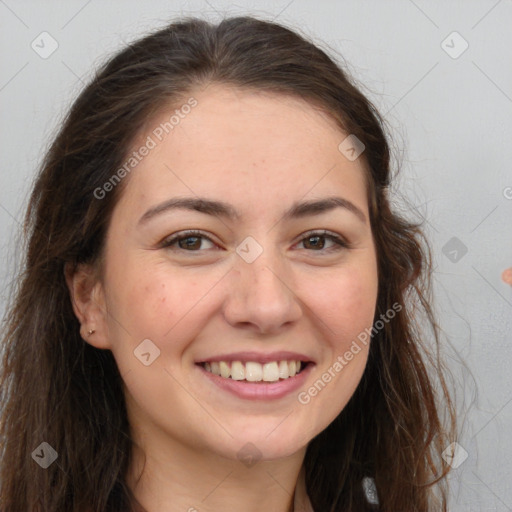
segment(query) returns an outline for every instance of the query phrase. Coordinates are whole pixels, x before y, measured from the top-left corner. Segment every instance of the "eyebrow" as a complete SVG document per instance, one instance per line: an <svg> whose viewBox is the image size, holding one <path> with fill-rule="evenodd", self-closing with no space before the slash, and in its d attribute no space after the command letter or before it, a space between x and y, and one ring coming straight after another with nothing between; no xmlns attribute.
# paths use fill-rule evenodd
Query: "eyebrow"
<svg viewBox="0 0 512 512"><path fill-rule="evenodd" d="M146 211L139 220L138 225L144 224L158 215L177 209L185 209L231 220L239 220L242 216L234 207L227 203L210 199L197 197L182 197L168 200L153 207ZM343 208L354 214L361 222L366 223L366 216L357 206L350 201L341 197L336 196L315 200L294 203L282 216L283 220L288 220L302 218L309 216L319 215L337 208Z"/></svg>

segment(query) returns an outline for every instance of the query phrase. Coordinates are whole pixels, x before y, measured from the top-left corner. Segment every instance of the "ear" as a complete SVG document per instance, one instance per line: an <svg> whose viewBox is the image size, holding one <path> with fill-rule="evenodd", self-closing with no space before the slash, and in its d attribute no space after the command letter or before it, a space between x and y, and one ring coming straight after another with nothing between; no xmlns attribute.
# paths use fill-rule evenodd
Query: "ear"
<svg viewBox="0 0 512 512"><path fill-rule="evenodd" d="M68 262L64 270L66 282L69 290L74 312L81 325L80 334L85 341L96 348L105 349L110 349L108 330L106 303L104 289L103 285L97 274L96 270L92 265L86 264L80 264L73 268Z"/></svg>

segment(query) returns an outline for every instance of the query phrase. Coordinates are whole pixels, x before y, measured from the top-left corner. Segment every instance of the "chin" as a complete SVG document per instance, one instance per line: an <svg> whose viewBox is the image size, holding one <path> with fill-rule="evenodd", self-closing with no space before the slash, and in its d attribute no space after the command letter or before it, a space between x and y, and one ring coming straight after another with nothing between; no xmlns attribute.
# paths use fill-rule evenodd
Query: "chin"
<svg viewBox="0 0 512 512"><path fill-rule="evenodd" d="M241 460L246 457L262 460L274 460L289 457L306 447L309 441L317 434L305 435L305 429L298 423L285 425L291 418L292 414L288 420L274 417L265 421L250 421L246 424L239 424L235 433L232 429L233 438L225 439L225 446L229 454L224 453L221 455Z"/></svg>

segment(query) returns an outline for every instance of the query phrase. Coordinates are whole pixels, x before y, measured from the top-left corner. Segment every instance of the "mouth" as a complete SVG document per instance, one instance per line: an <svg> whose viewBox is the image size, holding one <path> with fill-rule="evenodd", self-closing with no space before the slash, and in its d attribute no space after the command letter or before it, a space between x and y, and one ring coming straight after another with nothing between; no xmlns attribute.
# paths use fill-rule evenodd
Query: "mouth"
<svg viewBox="0 0 512 512"><path fill-rule="evenodd" d="M216 361L205 361L197 364L207 372L225 379L255 383L273 383L288 380L293 378L305 370L313 362L296 359L284 359L262 363L255 361L245 361L241 360L227 361L222 360Z"/></svg>
<svg viewBox="0 0 512 512"><path fill-rule="evenodd" d="M316 364L311 358L304 354L285 350L264 353L257 351L247 351L219 354L195 361L195 366L205 379L199 381L212 385L223 393L225 392L240 399L265 401L279 399L292 396L295 391L305 386Z"/></svg>
<svg viewBox="0 0 512 512"><path fill-rule="evenodd" d="M270 401L289 398L298 390L305 386L316 363L303 354L285 351L264 354L257 352L243 352L214 356L195 362L195 366L206 380L200 382L206 382L223 392L242 400Z"/></svg>

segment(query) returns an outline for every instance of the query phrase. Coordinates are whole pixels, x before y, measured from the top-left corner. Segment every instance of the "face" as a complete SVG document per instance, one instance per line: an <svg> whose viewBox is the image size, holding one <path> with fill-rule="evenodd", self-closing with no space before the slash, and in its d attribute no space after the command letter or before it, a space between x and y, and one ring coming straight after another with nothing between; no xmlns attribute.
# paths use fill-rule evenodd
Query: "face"
<svg viewBox="0 0 512 512"><path fill-rule="evenodd" d="M360 343L358 351L353 348L358 335L372 325L377 297L376 255L369 220L363 160L348 160L337 148L346 136L329 117L300 99L212 85L194 95L196 106L182 109L179 120L167 134L161 128L177 108L166 109L149 123L134 148L151 147L130 174L108 228L100 293L107 313L89 343L112 350L124 381L130 423L142 433L234 459L248 441L256 446L263 459L284 457L297 452L329 425L345 406L359 382L367 360L368 346Z"/></svg>

